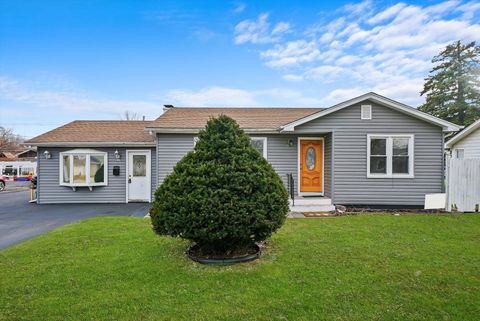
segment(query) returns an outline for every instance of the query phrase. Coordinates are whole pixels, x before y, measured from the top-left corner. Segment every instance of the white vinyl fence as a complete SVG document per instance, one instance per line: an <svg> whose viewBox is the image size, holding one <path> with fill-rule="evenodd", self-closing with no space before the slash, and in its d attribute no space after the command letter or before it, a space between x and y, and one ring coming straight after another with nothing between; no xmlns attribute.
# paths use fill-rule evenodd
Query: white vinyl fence
<svg viewBox="0 0 480 321"><path fill-rule="evenodd" d="M455 210L463 212L471 212L480 211L480 159L458 159L453 157L448 160L447 185L447 211Z"/></svg>

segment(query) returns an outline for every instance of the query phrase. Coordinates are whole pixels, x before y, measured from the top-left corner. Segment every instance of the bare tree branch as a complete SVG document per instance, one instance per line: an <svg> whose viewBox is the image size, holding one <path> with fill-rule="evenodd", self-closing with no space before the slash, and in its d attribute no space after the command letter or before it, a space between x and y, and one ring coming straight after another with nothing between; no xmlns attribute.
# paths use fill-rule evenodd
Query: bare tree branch
<svg viewBox="0 0 480 321"><path fill-rule="evenodd" d="M14 134L13 130L9 128L7 128L0 126L0 151L14 150L19 148L21 143L23 142L23 138L19 135Z"/></svg>
<svg viewBox="0 0 480 321"><path fill-rule="evenodd" d="M129 111L127 110L120 116L122 120L139 120L140 118L139 114L136 112Z"/></svg>

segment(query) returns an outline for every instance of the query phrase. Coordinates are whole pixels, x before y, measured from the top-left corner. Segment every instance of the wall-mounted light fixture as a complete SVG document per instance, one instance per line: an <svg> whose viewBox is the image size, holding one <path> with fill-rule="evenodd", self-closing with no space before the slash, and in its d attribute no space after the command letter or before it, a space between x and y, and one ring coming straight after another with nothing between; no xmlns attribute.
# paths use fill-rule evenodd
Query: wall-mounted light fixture
<svg viewBox="0 0 480 321"><path fill-rule="evenodd" d="M289 147L293 147L294 146L294 142L293 139L289 139L288 143Z"/></svg>
<svg viewBox="0 0 480 321"><path fill-rule="evenodd" d="M121 156L118 150L115 150L114 154L116 159L117 159L117 160L121 158Z"/></svg>
<svg viewBox="0 0 480 321"><path fill-rule="evenodd" d="M47 150L45 150L43 154L44 154L45 159L50 159L51 157L51 155L49 151Z"/></svg>

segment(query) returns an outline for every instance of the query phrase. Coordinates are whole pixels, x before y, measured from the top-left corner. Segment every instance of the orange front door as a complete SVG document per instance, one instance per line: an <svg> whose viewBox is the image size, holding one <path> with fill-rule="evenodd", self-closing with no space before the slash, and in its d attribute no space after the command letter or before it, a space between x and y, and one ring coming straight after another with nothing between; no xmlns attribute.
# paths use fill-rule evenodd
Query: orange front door
<svg viewBox="0 0 480 321"><path fill-rule="evenodd" d="M323 140L318 140L300 139L300 192L313 193L323 193Z"/></svg>

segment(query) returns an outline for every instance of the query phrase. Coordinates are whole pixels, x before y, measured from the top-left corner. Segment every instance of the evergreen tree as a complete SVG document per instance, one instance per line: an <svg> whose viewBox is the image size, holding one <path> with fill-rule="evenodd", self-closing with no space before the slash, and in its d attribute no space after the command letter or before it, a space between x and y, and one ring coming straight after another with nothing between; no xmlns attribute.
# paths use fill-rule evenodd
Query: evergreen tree
<svg viewBox="0 0 480 321"><path fill-rule="evenodd" d="M208 121L206 128L199 133L195 149L182 158L156 191L151 216L154 231L161 235L179 236L193 241L207 253L225 253L250 246L255 242L264 240L268 237L284 223L288 210L288 195L281 179L267 160L251 144L250 138L233 119L223 115Z"/></svg>
<svg viewBox="0 0 480 321"><path fill-rule="evenodd" d="M480 118L480 48L473 42L464 45L459 41L449 45L438 55L432 59L432 63L436 64L426 79L421 95L426 95L426 102L418 109L420 110L459 125L468 125Z"/></svg>

